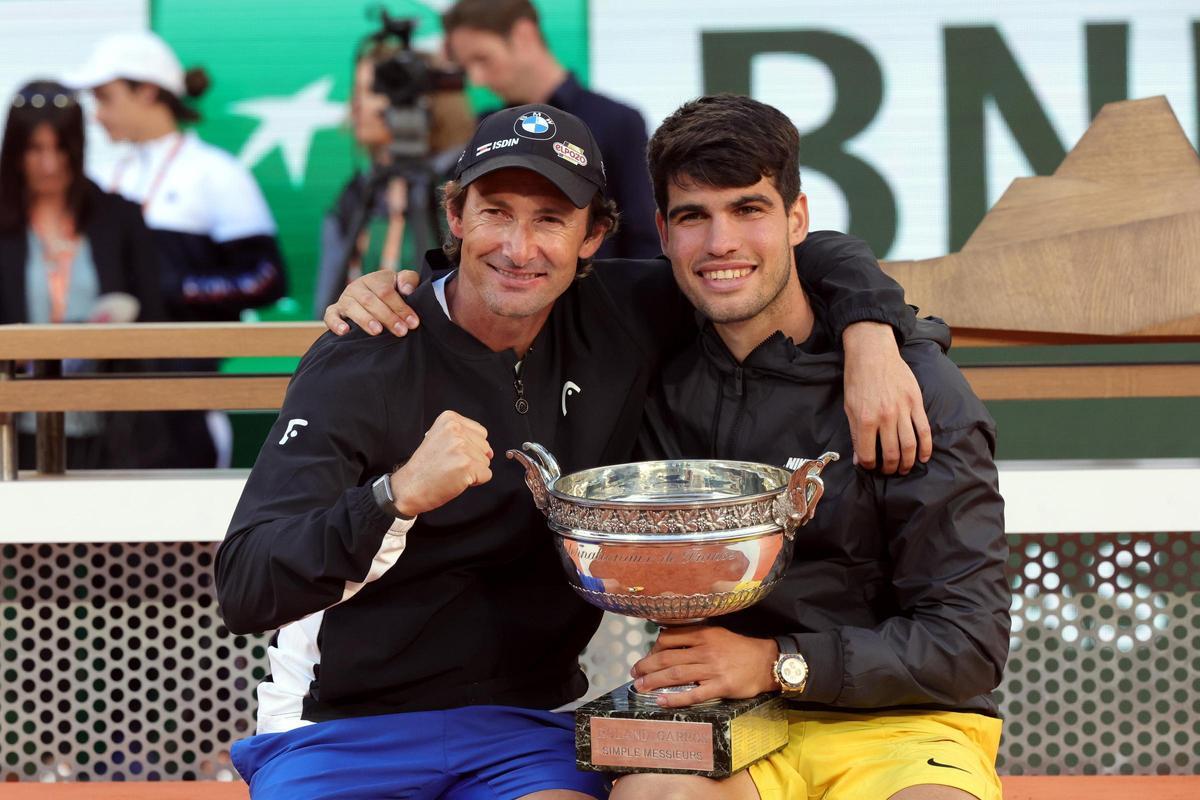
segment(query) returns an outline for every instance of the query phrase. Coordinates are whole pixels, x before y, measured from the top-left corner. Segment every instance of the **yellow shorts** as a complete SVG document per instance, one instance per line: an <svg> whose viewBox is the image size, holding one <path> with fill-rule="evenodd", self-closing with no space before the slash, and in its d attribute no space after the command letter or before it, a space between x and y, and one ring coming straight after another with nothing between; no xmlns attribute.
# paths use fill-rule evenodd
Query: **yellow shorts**
<svg viewBox="0 0 1200 800"><path fill-rule="evenodd" d="M941 784L969 792L981 800L1002 800L1002 788L994 766L1003 722L980 714L948 712L894 712L878 715L830 712L789 711L789 743L781 750L751 765L748 770L762 800L885 800L902 789L921 784Z"/></svg>

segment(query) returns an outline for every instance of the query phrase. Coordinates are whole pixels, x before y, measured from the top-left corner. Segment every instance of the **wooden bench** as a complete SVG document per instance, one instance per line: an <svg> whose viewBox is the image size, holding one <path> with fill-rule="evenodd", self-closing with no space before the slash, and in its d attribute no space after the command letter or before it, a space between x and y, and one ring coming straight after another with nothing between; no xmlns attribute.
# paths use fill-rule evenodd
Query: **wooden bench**
<svg viewBox="0 0 1200 800"><path fill-rule="evenodd" d="M156 323L117 325L0 325L0 363L31 361L57 362L66 359L165 359L300 356L325 329L320 323L208 324ZM279 408L289 375L268 376L198 373L171 375L135 373L117 376L20 377L0 385L0 412L31 411L245 410Z"/></svg>
<svg viewBox="0 0 1200 800"><path fill-rule="evenodd" d="M222 324L147 323L119 325L0 325L0 481L16 478L16 442L13 412L38 412L38 471L58 475L65 467L65 444L62 413L68 411L134 411L278 409L282 401L290 375L251 375L200 373L161 374L139 373L62 376L63 359L115 360L301 356L325 329L319 322L290 323ZM34 362L33 375L17 375L16 364Z"/></svg>
<svg viewBox="0 0 1200 800"><path fill-rule="evenodd" d="M0 325L0 481L16 478L15 430L11 416L16 412L39 412L39 471L54 474L64 472L63 411L253 410L279 408L289 379L289 375L181 374L62 375L62 359L164 359L302 355L325 328L319 323L211 324L157 323L117 325ZM1146 364L1136 363L1072 364L971 365L962 369L977 394L984 400L1162 397L1200 397L1200 363ZM1146 337L1113 337L1047 336L969 329L955 333L956 348L1004 347L1069 343L1084 344L1147 342ZM33 361L37 368L32 376L16 375L16 364ZM1196 341L1194 336L1156 337L1155 341Z"/></svg>

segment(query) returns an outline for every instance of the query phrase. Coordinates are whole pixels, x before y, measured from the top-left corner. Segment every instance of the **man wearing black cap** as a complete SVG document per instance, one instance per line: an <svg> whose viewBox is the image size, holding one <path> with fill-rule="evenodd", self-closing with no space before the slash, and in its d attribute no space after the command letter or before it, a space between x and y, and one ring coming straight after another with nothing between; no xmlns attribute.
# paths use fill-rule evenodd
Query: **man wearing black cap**
<svg viewBox="0 0 1200 800"><path fill-rule="evenodd" d="M507 167L518 167L535 171L553 182L579 208L584 208L595 198L604 196L605 178L603 163L589 129L576 118L546 106L527 106L510 126L511 115L499 114L482 122L470 146L463 152L456 171L458 183L463 187L482 175ZM560 119L557 124L551 114ZM487 141L492 135L499 138Z"/></svg>
<svg viewBox="0 0 1200 800"><path fill-rule="evenodd" d="M647 138L646 124L641 114L629 105L584 87L559 61L546 43L536 6L528 0L457 0L442 14L446 54L465 70L472 84L493 90L507 106L541 102L580 117L593 133L607 163L607 195L617 203L623 216L621 228L603 244L597 258L650 258L658 255L659 249L645 157Z"/></svg>
<svg viewBox="0 0 1200 800"><path fill-rule="evenodd" d="M676 291L666 262L606 262L591 270L590 259L616 222L595 140L578 118L546 106L525 106L496 113L480 125L445 192L451 240L444 249L455 269L418 288L408 299L423 323L406 338L327 335L314 344L296 372L275 425L261 451L217 557L217 587L224 620L234 633L279 629L269 649L271 676L258 687L258 734L234 746L231 757L256 798L354 797L557 798L602 797L605 789L595 775L575 770L571 715L550 711L580 697L587 686L577 658L599 624L600 612L576 597L563 578L553 544L516 467L490 469L496 455L530 440L547 445L567 471L628 459L638 432L647 386L664 354L695 336L693 310ZM832 285L869 287L832 293L848 306L840 324L871 317L902 323L903 308L880 282L846 279L845 266L813 271L800 255L818 294Z"/></svg>

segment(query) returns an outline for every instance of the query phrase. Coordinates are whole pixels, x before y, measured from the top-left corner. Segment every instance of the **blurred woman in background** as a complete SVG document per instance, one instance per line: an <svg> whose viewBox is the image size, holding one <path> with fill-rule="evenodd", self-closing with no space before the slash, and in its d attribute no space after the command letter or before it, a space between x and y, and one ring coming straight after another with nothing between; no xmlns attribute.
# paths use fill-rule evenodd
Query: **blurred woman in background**
<svg viewBox="0 0 1200 800"><path fill-rule="evenodd" d="M81 108L69 89L51 81L35 81L21 88L11 101L0 149L0 323L126 322L163 319L157 250L137 205L105 191L84 176L84 123ZM69 468L139 465L126 443L116 442L115 415L81 412L66 414L67 462ZM34 415L25 413L18 418L20 467L32 468L34 458Z"/></svg>
<svg viewBox="0 0 1200 800"><path fill-rule="evenodd" d="M153 233L162 261L161 283L169 321L237 321L244 310L272 304L286 294L287 285L273 218L253 175L229 153L204 142L180 126L200 118L183 100L198 97L208 88L208 77L201 68L185 72L172 49L158 35L145 31L112 35L98 44L85 64L67 79L71 86L94 91L97 119L114 141L131 143L130 152L116 162L111 174L100 176L101 185L141 205L145 221ZM229 466L232 448L232 431L227 416L219 412L172 412L176 457L171 466L186 467ZM196 360L174 367L213 371L217 362Z"/></svg>
<svg viewBox="0 0 1200 800"><path fill-rule="evenodd" d="M428 139L419 170L398 169L395 134L387 118L390 99L376 87L376 69L398 56L416 58L429 67L440 68L439 60L427 53L410 51L394 41L377 35L368 38L357 48L350 111L354 139L370 160L370 169L357 171L344 187L323 223L320 268L314 295L314 315L320 319L328 304L334 303L347 284L360 275L378 269L418 269L423 262L422 246L437 248L442 243L443 212L436 192L449 176L463 148L477 125L462 88L432 91L421 97L427 108ZM350 243L357 214L366 206L367 222L356 242Z"/></svg>

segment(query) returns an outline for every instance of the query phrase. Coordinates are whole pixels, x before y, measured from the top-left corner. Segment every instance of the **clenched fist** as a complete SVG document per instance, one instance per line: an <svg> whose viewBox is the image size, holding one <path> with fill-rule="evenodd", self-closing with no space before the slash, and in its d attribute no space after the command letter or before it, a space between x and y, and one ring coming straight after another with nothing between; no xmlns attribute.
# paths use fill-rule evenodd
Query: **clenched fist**
<svg viewBox="0 0 1200 800"><path fill-rule="evenodd" d="M421 444L409 460L390 477L396 507L401 514L411 517L440 507L457 497L470 487L484 484L492 478L490 463L494 454L488 442L486 429L476 422L452 411L444 411L436 419Z"/></svg>

